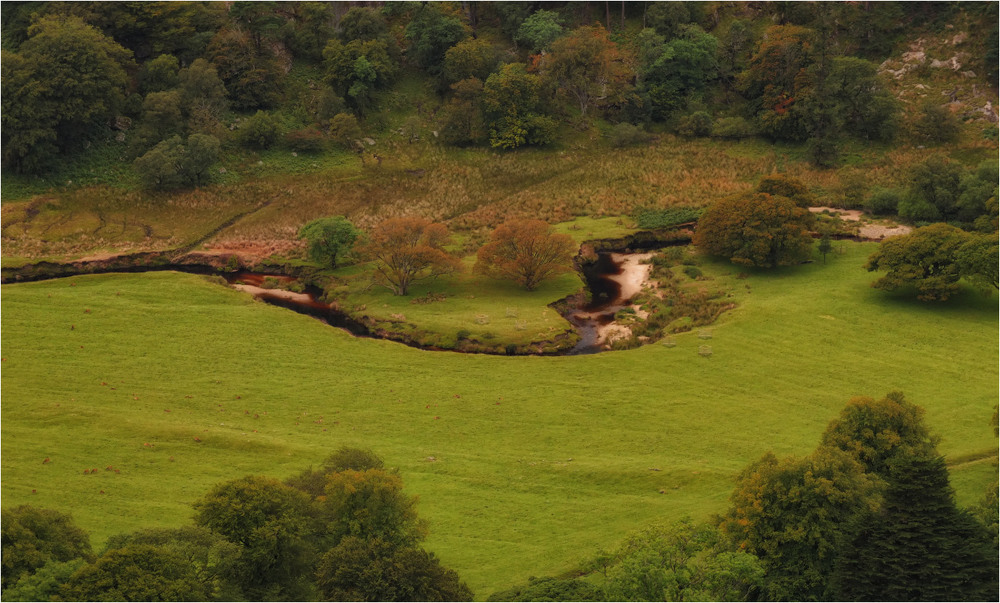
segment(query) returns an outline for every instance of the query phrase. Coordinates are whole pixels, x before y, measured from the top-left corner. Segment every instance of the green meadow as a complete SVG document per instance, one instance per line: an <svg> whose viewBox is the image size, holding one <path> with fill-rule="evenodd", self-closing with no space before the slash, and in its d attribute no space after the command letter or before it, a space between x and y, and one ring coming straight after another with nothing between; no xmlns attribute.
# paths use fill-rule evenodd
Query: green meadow
<svg viewBox="0 0 1000 603"><path fill-rule="evenodd" d="M319 462L341 445L370 447L401 471L407 491L420 496L419 511L431 524L427 545L482 597L529 577L572 572L635 529L685 516L701 519L724 510L737 472L762 454L805 455L814 449L823 430L851 397L899 391L926 410L926 420L949 463L960 505L973 504L996 479L996 440L990 419L998 399L997 296L967 289L946 304L930 305L876 291L862 265L876 244L840 243L826 261L739 276L731 265L703 260L704 272L728 283L738 306L709 328L674 336L675 347L654 344L627 351L572 357L512 357L424 351L381 340L362 339L193 275L166 272L90 276L2 286L2 470L5 507L26 503L70 512L98 546L110 535L146 526L178 526L191 520L191 504L216 483L249 474L287 477ZM473 297L461 300L469 315L478 315ZM697 354L703 345L712 346L710 358ZM549 302L541 291L536 309Z"/></svg>

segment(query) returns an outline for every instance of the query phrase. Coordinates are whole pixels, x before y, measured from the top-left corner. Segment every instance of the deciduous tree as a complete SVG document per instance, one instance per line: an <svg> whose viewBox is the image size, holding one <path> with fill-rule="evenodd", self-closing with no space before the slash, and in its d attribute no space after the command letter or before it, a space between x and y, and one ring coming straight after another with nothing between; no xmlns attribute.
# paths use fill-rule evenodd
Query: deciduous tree
<svg viewBox="0 0 1000 603"><path fill-rule="evenodd" d="M419 7L405 29L405 36L410 45L407 57L412 57L416 64L436 76L441 74L446 51L469 35L468 27L458 18L444 13L441 7L432 2Z"/></svg>
<svg viewBox="0 0 1000 603"><path fill-rule="evenodd" d="M402 480L397 473L375 468L360 470L347 469L329 474L324 491L325 498L320 505L322 516L327 523L326 531L335 543L348 536L366 540L379 539L386 543L401 546L413 546L424 538L427 532L426 523L418 518L416 507L417 498L406 494L402 491Z"/></svg>
<svg viewBox="0 0 1000 603"><path fill-rule="evenodd" d="M454 272L460 269L460 261L443 249L449 238L447 227L419 217L389 218L375 227L359 250L362 256L371 259L375 264L374 282L390 289L396 295L406 295L414 282Z"/></svg>
<svg viewBox="0 0 1000 603"><path fill-rule="evenodd" d="M150 545L135 545L110 550L102 555L92 564L81 567L70 579L61 590L61 597L66 600L87 601L209 601L211 591L197 578L196 569L175 551Z"/></svg>
<svg viewBox="0 0 1000 603"><path fill-rule="evenodd" d="M626 64L626 58L610 38L606 29L594 26L583 26L551 43L551 51L542 57L539 66L541 77L551 87L574 100L580 110L581 116L586 116L589 108L595 104L615 104L623 101L628 91L633 74Z"/></svg>
<svg viewBox="0 0 1000 603"><path fill-rule="evenodd" d="M306 224L299 231L298 235L300 239L306 239L308 246L308 253L311 259L327 267L336 267L338 256L351 249L360 233L349 220L342 216L337 216L317 219Z"/></svg>
<svg viewBox="0 0 1000 603"><path fill-rule="evenodd" d="M308 570L313 567L315 553L307 539L311 526L310 500L307 494L271 478L248 476L218 485L205 496L195 503L195 523L211 530L240 547L240 553L233 563L231 577L251 600L293 600L307 596L310 585Z"/></svg>
<svg viewBox="0 0 1000 603"><path fill-rule="evenodd" d="M567 235L556 234L546 222L538 220L511 220L497 227L491 235L491 240L480 248L477 255L476 271L496 277L513 281L532 292L541 282L558 274L572 270L572 258L577 249L575 242Z"/></svg>
<svg viewBox="0 0 1000 603"><path fill-rule="evenodd" d="M873 288L892 291L911 286L915 288L918 299L926 301L944 301L958 290L958 282L962 274L955 257L959 249L968 239L967 233L947 224L940 223L916 229L909 234L890 238L882 242L878 250L870 256L865 266L868 271L887 270L886 274L872 283Z"/></svg>
<svg viewBox="0 0 1000 603"><path fill-rule="evenodd" d="M317 582L324 600L339 601L469 601L473 599L473 593L454 571L442 566L434 554L414 546L400 546L377 538L365 539L352 536L345 538L323 556L317 570Z"/></svg>
<svg viewBox="0 0 1000 603"><path fill-rule="evenodd" d="M848 522L878 507L880 499L880 482L865 472L861 464L844 451L822 447L805 459L779 459L769 453L746 469L738 478L737 487L731 498L732 506L722 520L721 528L738 550L753 554L760 558L766 569L764 597L771 600L817 600L823 596L838 553L837 546Z"/></svg>
<svg viewBox="0 0 1000 603"><path fill-rule="evenodd" d="M90 558L91 550L89 536L75 524L70 516L58 511L33 507L28 504L2 510L2 528L0 532L0 545L2 549L2 588L8 588L23 576L30 575L50 561L62 562L80 558Z"/></svg>
<svg viewBox="0 0 1000 603"><path fill-rule="evenodd" d="M2 60L4 89L0 119L4 162L21 172L37 172L56 160L58 152L83 142L108 119L112 117L123 101L128 78L125 69L131 62L131 53L94 28L77 18L42 17L28 29L30 38L21 45L16 54L5 52Z"/></svg>
<svg viewBox="0 0 1000 603"><path fill-rule="evenodd" d="M814 220L812 214L786 197L760 193L733 196L719 201L708 209L699 220L693 240L694 244L710 254L729 258L734 263L747 266L770 267L799 263L809 258L812 242L809 230Z"/></svg>
<svg viewBox="0 0 1000 603"><path fill-rule="evenodd" d="M883 478L887 477L889 464L895 459L902 457L923 457L935 455L937 438L932 437L923 421L924 409L908 402L901 392L891 392L878 401L868 397L860 396L852 399L842 411L839 417L831 422L822 436L821 445L837 448L850 454L862 464L867 472L876 474Z"/></svg>
<svg viewBox="0 0 1000 603"><path fill-rule="evenodd" d="M527 72L524 63L510 63L502 67L498 72L491 74L484 85L483 96L483 113L489 132L490 145L496 148L513 149L528 144L547 144L553 139L556 123L542 112L540 98L540 81L538 76Z"/></svg>
<svg viewBox="0 0 1000 603"><path fill-rule="evenodd" d="M556 12L544 10L537 10L522 21L514 38L515 42L522 45L533 53L538 53L548 48L563 32L562 19Z"/></svg>
<svg viewBox="0 0 1000 603"><path fill-rule="evenodd" d="M718 531L712 526L705 524L695 524L687 518L670 526L656 526L648 528L626 539L609 574L606 592L610 600L637 601L691 601L700 600L733 601L748 600L759 591L763 581L764 568L760 560L750 553L727 551L720 547Z"/></svg>

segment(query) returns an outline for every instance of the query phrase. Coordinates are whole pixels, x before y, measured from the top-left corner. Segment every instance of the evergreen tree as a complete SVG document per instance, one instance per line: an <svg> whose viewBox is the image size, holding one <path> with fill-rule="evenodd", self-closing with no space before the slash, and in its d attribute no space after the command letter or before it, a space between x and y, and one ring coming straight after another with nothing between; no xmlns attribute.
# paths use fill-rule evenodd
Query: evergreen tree
<svg viewBox="0 0 1000 603"><path fill-rule="evenodd" d="M974 518L956 507L943 457L902 457L892 460L889 471L889 483L882 508L859 521L841 549L828 594L832 600L937 601L960 601L991 600L997 593L997 552L983 529Z"/></svg>

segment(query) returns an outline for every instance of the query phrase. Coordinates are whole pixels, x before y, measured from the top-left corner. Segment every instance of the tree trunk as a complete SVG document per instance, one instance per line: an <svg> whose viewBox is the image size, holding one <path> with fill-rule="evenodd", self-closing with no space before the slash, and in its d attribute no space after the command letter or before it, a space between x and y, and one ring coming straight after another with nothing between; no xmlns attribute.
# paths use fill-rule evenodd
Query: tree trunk
<svg viewBox="0 0 1000 603"><path fill-rule="evenodd" d="M606 24L608 31L611 31L610 16L609 0L605 0L606 16Z"/></svg>

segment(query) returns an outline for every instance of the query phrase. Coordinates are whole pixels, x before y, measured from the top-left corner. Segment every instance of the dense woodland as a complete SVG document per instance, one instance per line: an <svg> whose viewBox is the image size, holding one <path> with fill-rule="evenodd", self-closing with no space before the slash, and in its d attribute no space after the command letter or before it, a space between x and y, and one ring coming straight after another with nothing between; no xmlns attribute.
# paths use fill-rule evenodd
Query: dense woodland
<svg viewBox="0 0 1000 603"><path fill-rule="evenodd" d="M891 187L843 186L841 202L915 226L912 234L887 240L867 262L878 289L911 291L922 301L948 300L963 279L989 292L997 289L998 172L995 156L946 152L958 140L997 142L997 116L990 104L955 103L933 70L967 73L995 100L999 66L996 2L604 2L3 2L2 120L3 172L29 192L34 184L103 153L99 169L128 178L154 200L234 181L221 163L252 164L269 149L310 157L341 155L377 167L388 158L383 136L458 150L492 150L498 160L516 153L602 145L608 154L666 140L756 140L793 149L816 170L839 170L863 147L941 149L903 168ZM573 600L992 600L998 591L997 490L992 487L975 508L958 508L935 436L923 422L923 410L894 391L882 399L854 398L827 429L814 452L805 458L762 457L739 474L726 512L704 523L688 521L638 531L613 551L593 551L591 563L576 574L533 578L514 589L475 593L421 544L428 532L398 474L371 451L346 448L291 479L249 476L220 484L195 502L193 525L173 530L153 528L114 537L99 551L65 513L25 506L3 509L3 600ZM772 174L748 190L691 208L630 206L639 228L655 229L699 220L693 242L701 251L750 269L794 265L810 259L816 237L825 259L830 235L807 209L817 201L809 187L795 178ZM342 215L295 225L307 258L326 270L358 258L372 262L374 281L404 296L415 280L460 269L443 224L413 215L381 221L363 232ZM478 234L476 273L513 281L528 291L570 268L576 244L527 214L481 220L496 229ZM926 76L931 93L909 98L897 92L889 60L911 41L961 20L961 66L903 63L897 74ZM724 308L702 299L689 302L717 316Z"/></svg>

